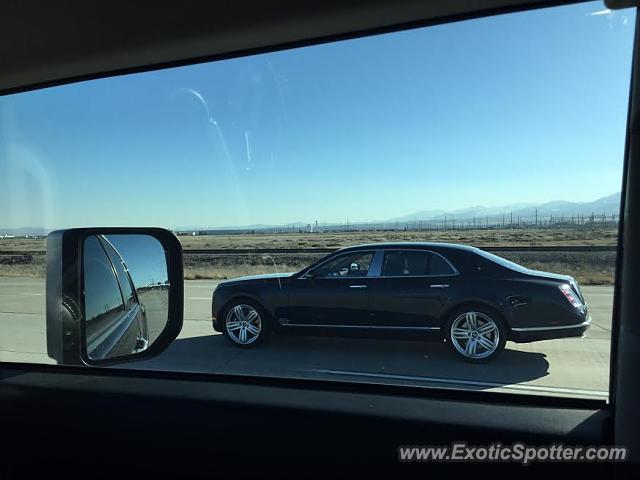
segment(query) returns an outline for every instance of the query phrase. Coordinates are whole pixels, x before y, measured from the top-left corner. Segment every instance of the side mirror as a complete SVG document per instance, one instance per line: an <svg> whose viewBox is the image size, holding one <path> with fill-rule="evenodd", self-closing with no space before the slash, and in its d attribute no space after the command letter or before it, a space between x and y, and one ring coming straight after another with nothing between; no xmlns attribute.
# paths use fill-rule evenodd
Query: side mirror
<svg viewBox="0 0 640 480"><path fill-rule="evenodd" d="M151 358L165 350L177 336L182 328L183 314L183 265L181 244L171 232L156 228L80 228L52 232L47 238L47 273L46 296L47 344L48 355L59 363L72 364L102 365Z"/></svg>

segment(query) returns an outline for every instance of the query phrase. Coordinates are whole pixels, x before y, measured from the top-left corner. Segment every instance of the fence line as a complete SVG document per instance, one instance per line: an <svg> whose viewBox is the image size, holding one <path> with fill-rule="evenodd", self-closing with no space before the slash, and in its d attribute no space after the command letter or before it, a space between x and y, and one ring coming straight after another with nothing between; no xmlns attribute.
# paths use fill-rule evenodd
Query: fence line
<svg viewBox="0 0 640 480"><path fill-rule="evenodd" d="M515 215L510 212L499 215L475 216L464 218L442 216L423 219L399 220L388 222L353 222L347 221L342 224L326 224L310 223L306 225L293 225L269 227L218 230L206 229L194 231L177 231L177 235L198 235L288 233L324 233L370 231L445 231L468 230L501 230L524 229L584 229L617 228L619 221L619 215L615 214L597 213L574 215Z"/></svg>

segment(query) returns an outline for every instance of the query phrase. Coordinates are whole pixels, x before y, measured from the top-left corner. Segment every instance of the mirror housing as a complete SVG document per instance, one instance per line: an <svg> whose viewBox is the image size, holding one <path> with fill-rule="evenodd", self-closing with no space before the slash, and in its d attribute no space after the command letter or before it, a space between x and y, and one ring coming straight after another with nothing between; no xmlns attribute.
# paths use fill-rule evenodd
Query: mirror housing
<svg viewBox="0 0 640 480"><path fill-rule="evenodd" d="M47 352L50 358L61 364L90 365L104 365L152 358L164 351L180 333L183 321L184 292L182 247L176 236L170 231L158 228L101 228L80 228L54 231L47 236L46 267L46 306ZM102 238L105 242L104 236L146 236L156 240L162 248L166 265L166 282L159 282L154 288L166 292L167 302L167 315L166 324L155 340L129 354L113 356L90 355L87 349L87 322L85 316L85 295L83 253L85 240L93 236ZM138 294L145 289L135 286L134 291L136 307L145 317L147 309L138 300ZM116 249L115 254L120 256Z"/></svg>

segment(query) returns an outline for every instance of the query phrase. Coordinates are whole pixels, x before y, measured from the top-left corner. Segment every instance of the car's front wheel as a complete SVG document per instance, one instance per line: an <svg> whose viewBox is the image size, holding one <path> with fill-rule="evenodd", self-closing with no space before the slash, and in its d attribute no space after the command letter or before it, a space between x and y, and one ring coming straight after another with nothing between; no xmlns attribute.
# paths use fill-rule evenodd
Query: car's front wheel
<svg viewBox="0 0 640 480"><path fill-rule="evenodd" d="M266 319L260 307L253 302L246 300L241 301L235 302L228 307L224 316L225 324L224 332L227 338L234 344L238 346L245 347L256 345L266 336Z"/></svg>
<svg viewBox="0 0 640 480"><path fill-rule="evenodd" d="M506 332L502 319L492 310L471 306L454 312L447 324L446 331L447 335L446 339L454 352L465 360L474 363L484 363L496 357L504 348L506 341Z"/></svg>

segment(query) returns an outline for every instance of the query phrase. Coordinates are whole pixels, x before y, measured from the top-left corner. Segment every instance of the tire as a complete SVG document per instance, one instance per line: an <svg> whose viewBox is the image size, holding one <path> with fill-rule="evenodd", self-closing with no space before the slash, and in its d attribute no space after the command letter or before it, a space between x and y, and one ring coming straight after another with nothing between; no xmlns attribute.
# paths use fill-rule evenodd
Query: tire
<svg viewBox="0 0 640 480"><path fill-rule="evenodd" d="M264 340L268 333L268 319L261 306L253 301L245 299L240 299L229 304L224 313L224 323L223 332L226 338L234 345L239 347L246 348L257 346Z"/></svg>
<svg viewBox="0 0 640 480"><path fill-rule="evenodd" d="M505 348L507 333L504 322L498 313L490 309L474 305L470 305L455 310L450 316L445 328L446 335L445 339L454 353L466 361L472 363L485 363L490 361L500 354Z"/></svg>

